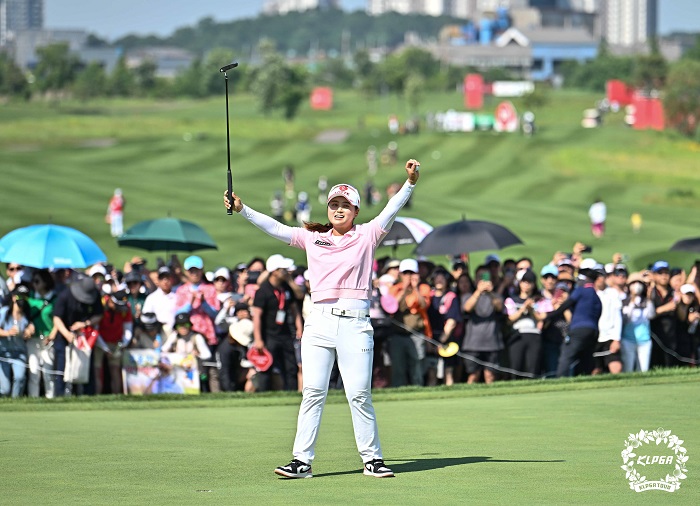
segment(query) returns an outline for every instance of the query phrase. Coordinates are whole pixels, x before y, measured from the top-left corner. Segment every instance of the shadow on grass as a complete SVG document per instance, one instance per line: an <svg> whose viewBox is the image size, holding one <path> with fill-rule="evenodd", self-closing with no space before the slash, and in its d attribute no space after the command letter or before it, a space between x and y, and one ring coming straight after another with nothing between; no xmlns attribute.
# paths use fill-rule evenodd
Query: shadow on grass
<svg viewBox="0 0 700 506"><path fill-rule="evenodd" d="M444 457L409 459L400 459L386 460L387 463L395 473L399 474L426 471L470 464L487 463L561 463L565 460L508 460L496 459L486 456L465 456L463 457ZM314 474L314 477L321 477L336 476L361 473L361 468L349 471L343 471L327 473Z"/></svg>

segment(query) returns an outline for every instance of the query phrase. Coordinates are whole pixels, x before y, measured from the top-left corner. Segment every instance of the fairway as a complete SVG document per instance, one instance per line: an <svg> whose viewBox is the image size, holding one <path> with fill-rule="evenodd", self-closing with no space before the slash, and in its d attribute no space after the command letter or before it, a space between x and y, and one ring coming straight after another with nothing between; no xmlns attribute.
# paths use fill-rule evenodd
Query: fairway
<svg viewBox="0 0 700 506"><path fill-rule="evenodd" d="M575 241L591 242L595 258L606 263L617 250L628 255L633 269L645 267L648 262L661 258L688 269L697 255L667 251L680 238L697 236L700 187L699 145L672 132L634 131L623 125L623 114L610 115L601 129L583 130L580 125L582 111L600 98L596 94L567 91L547 91L550 102L536 111L538 131L534 137L491 132L447 133L422 129L419 135L390 136L385 118L396 112L403 121L411 115L405 103L392 94L368 100L355 92L338 91L333 111L312 111L305 105L293 123L261 115L251 95L232 96L231 145L234 190L255 209L269 214L272 195L283 188L282 168L289 163L295 168L296 191L308 191L312 206L311 220L325 220L325 206L317 201L318 176L327 175L329 185L346 182L362 189L369 178L365 155L370 145L383 150L391 140L398 143L398 163L381 166L373 181L383 194L387 185L405 180L403 162L412 156L422 162L421 178L410 206L400 214L419 218L436 227L463 218L494 221L510 228L525 244L505 249L503 257L531 256L538 267L550 261L553 251L569 251ZM122 188L126 197L125 230L139 221L170 216L195 222L207 229L220 249L202 252L206 268L230 267L258 256L282 253L304 266L304 253L260 233L238 216L227 217L220 199L226 186L226 128L223 95L218 99L160 102L141 100L14 104L0 105L0 172L5 178L0 210L3 216L0 236L18 227L47 222L74 227L91 236L118 268L134 255L146 255L151 268L165 253L118 247L103 219L113 189ZM608 206L607 236L594 242L590 232L587 208L600 195ZM427 93L419 113L463 109L461 93ZM315 143L316 136L327 130L345 130L349 138L338 144ZM629 221L632 212L640 212L644 221L641 233L633 234ZM358 220L365 223L380 211L364 202ZM412 246L403 246L395 254L400 258L411 256ZM488 100L484 110L493 112L498 101ZM393 254L390 248L379 248L377 256ZM478 252L471 261L475 265L487 252Z"/></svg>
<svg viewBox="0 0 700 506"><path fill-rule="evenodd" d="M282 480L272 473L273 468L289 461L298 404L297 396L240 396L161 401L75 399L65 403L8 401L0 406L0 447L3 457L2 504L512 504L697 504L700 499L700 482L696 463L700 457L699 376L694 370L674 375L635 376L632 380L606 378L575 381L524 382L469 388L377 391L375 402L386 461L398 475L395 479L375 479L363 476L355 447L348 408L338 392L332 393L322 424L312 480ZM620 455L629 432L663 427L684 440L689 458L688 477L674 494L652 490L638 494L629 489Z"/></svg>

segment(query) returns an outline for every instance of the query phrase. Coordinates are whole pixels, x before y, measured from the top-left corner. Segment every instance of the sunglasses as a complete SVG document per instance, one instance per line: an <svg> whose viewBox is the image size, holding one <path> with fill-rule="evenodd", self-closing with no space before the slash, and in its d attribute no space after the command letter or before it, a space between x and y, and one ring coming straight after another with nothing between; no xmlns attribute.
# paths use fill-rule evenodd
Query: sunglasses
<svg viewBox="0 0 700 506"><path fill-rule="evenodd" d="M6 270L9 272L15 272L23 269L19 266L14 267L8 266Z"/></svg>

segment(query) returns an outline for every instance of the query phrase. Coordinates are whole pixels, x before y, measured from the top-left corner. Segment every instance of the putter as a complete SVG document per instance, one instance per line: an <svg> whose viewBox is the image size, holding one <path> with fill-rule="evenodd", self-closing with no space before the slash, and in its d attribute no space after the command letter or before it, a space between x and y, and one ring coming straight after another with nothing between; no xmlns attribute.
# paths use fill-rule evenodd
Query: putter
<svg viewBox="0 0 700 506"><path fill-rule="evenodd" d="M228 198L232 206L226 210L227 215L233 215L232 182L231 161L230 150L230 138L229 115L228 79L227 71L237 67L239 63L235 62L220 68L220 72L224 73L225 79L226 110L227 145L228 171L227 169Z"/></svg>

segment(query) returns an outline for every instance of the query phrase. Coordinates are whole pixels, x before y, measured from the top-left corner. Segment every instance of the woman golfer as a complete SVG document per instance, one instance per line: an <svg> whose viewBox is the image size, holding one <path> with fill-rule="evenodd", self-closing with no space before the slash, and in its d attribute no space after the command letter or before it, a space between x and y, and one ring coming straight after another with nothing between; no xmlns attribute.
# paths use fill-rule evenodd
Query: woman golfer
<svg viewBox="0 0 700 506"><path fill-rule="evenodd" d="M373 331L369 316L372 270L375 248L390 228L398 212L408 200L419 177L419 163L412 158L406 164L407 180L378 216L366 224L354 224L360 208L360 195L354 187L343 183L332 187L327 198L327 224L306 223L304 227L289 227L242 204L239 196L233 195L233 209L269 235L306 251L313 308L304 325L301 351L303 367L303 394L293 451L293 459L289 464L275 469L276 474L291 478L312 478L311 465L332 369L336 356L350 407L357 447L364 463L364 475L376 477L393 477L393 472L384 464L371 394L371 379L373 356ZM228 209L232 206L225 194L224 203Z"/></svg>

